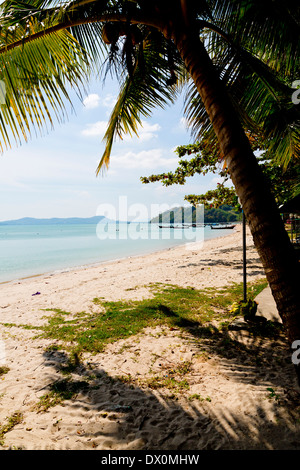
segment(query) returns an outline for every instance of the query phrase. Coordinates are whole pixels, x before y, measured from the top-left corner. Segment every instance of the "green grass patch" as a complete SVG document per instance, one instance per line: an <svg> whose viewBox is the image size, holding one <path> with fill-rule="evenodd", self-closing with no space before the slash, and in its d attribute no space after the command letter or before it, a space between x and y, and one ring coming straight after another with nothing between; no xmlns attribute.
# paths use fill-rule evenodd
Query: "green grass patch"
<svg viewBox="0 0 300 470"><path fill-rule="evenodd" d="M161 372L161 373L150 376L145 379L133 378L130 374L126 376L121 376L117 377L117 380L123 383L130 384L135 384L138 386L145 386L153 390L167 389L173 393L177 394L183 391L189 390L190 386L188 381L186 377L191 371L191 362L186 361L180 364L175 368L169 368Z"/></svg>
<svg viewBox="0 0 300 470"><path fill-rule="evenodd" d="M16 425L22 422L23 418L23 417L22 413L18 412L16 412L11 416L7 418L7 423L2 425L0 423L0 445L3 446L4 444L4 436L7 432L11 431L14 427Z"/></svg>
<svg viewBox="0 0 300 470"><path fill-rule="evenodd" d="M65 400L69 400L71 399L80 392L87 390L88 385L86 381L73 381L69 378L68 378L54 382L50 387L49 392L44 395L40 397L39 402L35 405L34 409L39 412L45 412L50 408L63 403Z"/></svg>
<svg viewBox="0 0 300 470"><path fill-rule="evenodd" d="M1 325L8 328L16 327L21 328L27 330L39 330L42 328L37 326L25 324L20 324L12 323L2 322Z"/></svg>
<svg viewBox="0 0 300 470"><path fill-rule="evenodd" d="M155 390L164 388L174 392L178 392L182 390L188 390L189 388L189 384L187 380L185 379L181 379L181 380L175 377L171 376L167 376L163 377L159 376L155 376L151 378L149 378L146 382L146 384L150 389Z"/></svg>
<svg viewBox="0 0 300 470"><path fill-rule="evenodd" d="M234 317L229 308L233 302L241 299L243 295L243 284L235 284L229 287L220 289L208 289L198 290L194 288L184 288L172 285L156 284L150 286L153 295L151 299L146 299L139 301L121 301L113 302L97 298L93 300L95 305L102 307L101 311L96 313L79 312L75 315L58 309L47 309L54 313L47 317L47 324L41 328L43 337L60 341L65 348L80 353L85 351L95 353L101 352L107 344L137 334L144 328L150 326L165 325L177 328L202 328L202 333L209 335L213 334L212 327L208 324L213 320L218 320L227 323ZM267 286L266 281L259 281L248 286L253 298Z"/></svg>
<svg viewBox="0 0 300 470"><path fill-rule="evenodd" d="M9 368L5 366L1 366L0 369L0 377L5 374L9 372L10 369Z"/></svg>
<svg viewBox="0 0 300 470"><path fill-rule="evenodd" d="M188 397L188 400L191 401L197 400L202 402L205 401L211 402L212 401L211 397L207 396L208 397L204 397L199 394L193 394Z"/></svg>
<svg viewBox="0 0 300 470"><path fill-rule="evenodd" d="M168 368L163 374L157 375L146 380L146 384L149 388L154 389L158 389L165 388L175 392L179 392L183 390L189 390L189 382L185 377L191 370L191 362L186 361L174 368Z"/></svg>

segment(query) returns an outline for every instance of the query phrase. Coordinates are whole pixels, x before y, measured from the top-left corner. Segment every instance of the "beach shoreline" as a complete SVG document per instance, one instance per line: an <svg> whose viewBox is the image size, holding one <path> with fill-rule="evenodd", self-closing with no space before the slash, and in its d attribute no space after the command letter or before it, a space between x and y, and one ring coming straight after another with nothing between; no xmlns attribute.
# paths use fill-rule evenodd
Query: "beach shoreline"
<svg viewBox="0 0 300 470"><path fill-rule="evenodd" d="M48 349L54 345L53 341L39 336L38 328L44 325L55 309L74 315L82 311L92 315L101 314L101 306L97 308L93 299L98 298L108 301L137 301L149 298L153 295L150 286L154 284L169 285L199 289L217 289L243 282L242 242L242 226L237 226L233 233L205 241L202 248L178 246L152 253L99 264L61 273L48 274L0 284L0 353L1 366L8 369L0 377L0 431L10 417L22 416L3 437L2 449L53 450L59 449L82 450L125 450L280 449L285 448L300 449L299 437L300 429L286 400L295 383L293 369L288 360L288 349L284 337L256 338L245 330L229 331L226 342L240 345L228 356L208 338L194 337L190 332L164 326L146 328L138 334L108 345L102 353L83 355L82 360L72 373L72 384L87 383L89 387L43 412L36 410L35 406L50 389L50 385L66 380L60 367L66 362L67 351ZM186 364L190 365L184 377L190 387L175 394L167 389L152 389L144 385L149 377L164 377ZM264 279L265 275L248 229L247 234L247 277L249 283ZM216 338L222 343L219 332Z"/></svg>
<svg viewBox="0 0 300 470"><path fill-rule="evenodd" d="M17 278L5 281L0 281L0 286L3 284L13 283L17 283L29 279L40 278L57 275L80 270L84 270L90 268L96 268L101 266L105 264L114 263L118 263L124 260L134 258L139 258L153 254L158 254L163 252L167 252L171 250L175 250L178 248L183 248L192 249L200 244L202 249L202 245L208 241L212 240L221 239L228 237L235 233L236 229L233 229L231 233L224 234L219 236L216 236L211 239L205 240L202 242L189 242L166 248L157 249L146 252L140 254L132 255L125 256L108 260L101 261L94 263L81 264L63 268L55 270L45 271L38 273L25 276L15 277ZM239 223L234 224L239 227L242 225Z"/></svg>

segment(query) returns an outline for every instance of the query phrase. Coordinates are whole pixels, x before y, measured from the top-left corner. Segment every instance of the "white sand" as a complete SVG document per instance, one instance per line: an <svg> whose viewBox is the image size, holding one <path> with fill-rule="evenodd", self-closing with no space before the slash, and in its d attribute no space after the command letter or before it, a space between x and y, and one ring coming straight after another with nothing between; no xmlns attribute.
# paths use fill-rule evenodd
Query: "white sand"
<svg viewBox="0 0 300 470"><path fill-rule="evenodd" d="M46 353L45 349L54 341L34 337L37 330L21 328L20 325L37 326L46 323L44 308L57 308L74 313L83 311L92 312L97 308L92 301L96 296L108 300L141 299L152 295L148 285L157 282L198 288L227 286L234 282L242 282L242 245L241 226L228 236L207 241L201 249L183 246L161 252L58 274L36 277L0 285L0 361L10 370L0 377L0 429L14 413L22 413L22 421L4 435L2 448L43 449L156 450L221 449L300 449L299 413L294 373L285 338L256 339L245 330L229 332L230 336L241 344L231 355L225 354L208 339L194 338L191 333L165 327L145 330L136 336L110 345L103 353L94 356L84 355L81 365L72 375L73 382L88 379L89 388L43 413L33 409L41 396L49 392L49 385L64 378L58 366L66 359L62 351ZM183 391L166 389L152 390L145 385L146 379L154 376L165 377L185 362L190 364L189 370L180 380L185 379L190 387ZM250 235L247 236L248 281L264 278L264 274ZM120 376L131 378L132 382L112 380Z"/></svg>

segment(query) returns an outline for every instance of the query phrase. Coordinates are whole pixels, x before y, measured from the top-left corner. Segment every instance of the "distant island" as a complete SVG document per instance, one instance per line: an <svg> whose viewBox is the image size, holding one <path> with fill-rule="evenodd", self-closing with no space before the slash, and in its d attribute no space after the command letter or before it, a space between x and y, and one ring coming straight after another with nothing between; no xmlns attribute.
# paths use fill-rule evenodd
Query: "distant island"
<svg viewBox="0 0 300 470"><path fill-rule="evenodd" d="M6 225L58 225L56 224L62 225L85 224L97 224L102 221L110 221L106 217L102 216L93 216L95 217L85 218L74 217L68 218L48 218L42 219L27 217L15 220L2 221L0 224L1 226Z"/></svg>
<svg viewBox="0 0 300 470"><path fill-rule="evenodd" d="M166 211L151 219L150 223L172 223L196 223L196 209L192 207L175 207L174 209ZM213 208L204 210L204 223L215 223L236 222L242 220L242 215L232 207L228 205L223 205L217 209ZM183 213L184 217L184 220L182 220L182 210L184 209Z"/></svg>
<svg viewBox="0 0 300 470"><path fill-rule="evenodd" d="M6 226L21 225L25 226L34 225L72 225L76 224L95 225L100 222L117 223L130 223L130 221L124 222L112 220L100 215L87 218L74 217L66 218L38 218L26 217L14 220L0 221L0 226ZM184 208L184 223L192 223L196 221L196 213L194 208L191 206L189 207L175 207L174 209L166 211L151 219L149 223L158 223L162 222L177 223L182 223L182 211ZM241 214L232 207L227 205L224 205L217 209L205 209L204 214L204 223L231 222L236 222L241 220L242 218Z"/></svg>

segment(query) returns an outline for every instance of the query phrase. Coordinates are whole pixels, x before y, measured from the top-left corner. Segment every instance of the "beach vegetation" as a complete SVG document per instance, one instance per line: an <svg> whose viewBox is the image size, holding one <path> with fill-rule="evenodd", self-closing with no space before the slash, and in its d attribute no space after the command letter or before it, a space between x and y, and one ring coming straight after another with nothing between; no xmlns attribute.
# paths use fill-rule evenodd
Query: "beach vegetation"
<svg viewBox="0 0 300 470"><path fill-rule="evenodd" d="M183 378L177 378L173 372L174 375L170 374L166 374L163 376L157 375L146 380L144 385L153 390L161 389L165 388L174 392L177 392L183 390L189 390L190 386L187 380Z"/></svg>
<svg viewBox="0 0 300 470"><path fill-rule="evenodd" d="M1 324L6 327L10 328L11 327L18 327L22 328L26 330L37 330L41 327L33 326L35 325L23 324L17 324L9 322L2 322Z"/></svg>
<svg viewBox="0 0 300 470"><path fill-rule="evenodd" d="M5 366L0 366L0 377L3 375L7 374L9 371L10 370L9 367Z"/></svg>
<svg viewBox="0 0 300 470"><path fill-rule="evenodd" d="M56 405L64 405L66 401L75 399L81 394L85 395L100 387L104 380L115 384L120 382L132 389L136 387L143 389L158 390L169 399L177 399L184 394L191 401L210 402L213 398L197 393L191 393L191 385L195 383L195 374L203 362L213 368L218 355L231 361L238 358L255 368L265 367L270 359L261 351L251 347L229 334L230 323L238 316L231 311L231 304L240 297L243 288L242 284L233 284L227 287L219 288L197 289L190 287L184 288L171 284L156 283L148 286L152 296L146 299L134 301L129 300L116 302L94 299L95 304L102 307L100 311L90 312L69 313L58 308L53 310L47 309L46 324L40 329L40 336L55 341L52 348L49 344L45 351L46 360L54 362L61 377L46 386L47 390L39 398L32 410L39 412L45 412ZM90 355L104 352L107 344L135 336L142 346L144 329L159 326L165 333L173 331L175 335L187 342L193 347L192 359L179 359L173 363L168 362L151 365L147 374L135 375L127 374L111 376L97 370L90 360ZM279 329L250 325L247 329L248 338L257 338L260 344L263 337L270 342L282 333ZM254 297L266 287L266 280L262 279L251 284ZM123 349L134 343L122 342L115 354L121 354ZM283 360L279 355L273 354L272 361ZM160 357L153 354L155 361Z"/></svg>
<svg viewBox="0 0 300 470"><path fill-rule="evenodd" d="M241 300L238 302L234 302L234 303L231 307L231 312L237 315L237 314L241 314L243 315L245 320L249 320L254 319L255 315L256 314L258 305L256 301L252 299L246 300L248 301Z"/></svg>
<svg viewBox="0 0 300 470"><path fill-rule="evenodd" d="M207 396L208 397L204 397L199 394L195 393L197 394L193 394L188 397L188 400L191 401L195 400L202 401L206 401L210 402L212 401L211 397Z"/></svg>
<svg viewBox="0 0 300 470"><path fill-rule="evenodd" d="M3 424L0 423L0 445L3 446L4 444L4 438L5 434L12 430L15 426L23 421L23 414L20 412L15 412L10 416L6 418L7 423Z"/></svg>
<svg viewBox="0 0 300 470"><path fill-rule="evenodd" d="M279 402L280 398L280 395L276 393L276 392L273 388L269 387L267 389L268 393L269 391L268 397L269 399L273 399L278 402Z"/></svg>
<svg viewBox="0 0 300 470"><path fill-rule="evenodd" d="M61 366L60 370L62 374L67 375L71 374L74 371L80 366L81 362L81 354L79 353L75 350L74 350L69 354L67 364Z"/></svg>
<svg viewBox="0 0 300 470"><path fill-rule="evenodd" d="M172 397L175 397L183 391L186 391L190 389L190 385L188 380L186 377L191 371L192 365L190 361L184 361L183 363L179 363L176 367L165 367L159 374L150 372L147 378L134 377L129 374L125 376L124 375L115 377L117 380L128 385L136 385L140 387L145 387L154 390L160 390L164 389L172 392Z"/></svg>
<svg viewBox="0 0 300 470"><path fill-rule="evenodd" d="M76 368L80 361L80 354L84 352L97 353L102 352L107 344L136 335L146 327L162 325L180 329L189 328L195 328L199 335L212 336L218 328L210 323L214 320L224 322L231 320L237 316L231 310L231 305L242 296L242 284L234 284L224 288L198 290L194 288L184 288L173 285L155 283L149 286L152 294L152 298L135 301L106 301L95 298L94 304L102 307L101 312L72 314L58 309L46 309L53 314L46 317L46 324L41 328L40 335L46 338L56 340L54 347L58 349L59 347L72 351L72 358L66 369ZM254 297L266 287L266 280L263 279L252 284L252 290Z"/></svg>
<svg viewBox="0 0 300 470"><path fill-rule="evenodd" d="M56 381L48 387L51 389L45 394L40 397L38 403L34 404L34 409L38 412L45 412L50 408L63 403L66 400L71 400L74 396L83 391L87 389L88 385L87 381L73 381L70 376L68 378Z"/></svg>

